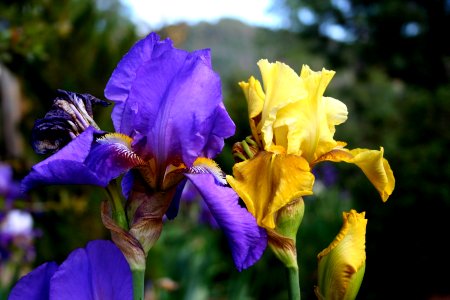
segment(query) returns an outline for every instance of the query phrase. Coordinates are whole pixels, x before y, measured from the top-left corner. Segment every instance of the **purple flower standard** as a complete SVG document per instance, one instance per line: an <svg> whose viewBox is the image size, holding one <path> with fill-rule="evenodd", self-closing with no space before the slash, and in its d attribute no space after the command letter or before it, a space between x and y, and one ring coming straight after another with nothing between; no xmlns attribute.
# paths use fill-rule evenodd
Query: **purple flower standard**
<svg viewBox="0 0 450 300"><path fill-rule="evenodd" d="M103 240L97 240L88 243L86 248L81 248L73 251L65 261L59 266L54 262L45 263L20 279L13 288L9 296L8 300L37 300L68 299L66 300L93 299L124 300L133 299L132 278L130 268L121 252L112 242Z"/></svg>
<svg viewBox="0 0 450 300"><path fill-rule="evenodd" d="M225 232L230 244L235 264L239 270L249 267L260 258L267 244L266 231L256 225L254 217L238 204L238 196L229 188L224 186L226 182L222 173L212 159L223 149L224 139L234 134L235 126L225 109L222 99L220 77L212 70L209 49L190 52L174 48L169 38L160 42L158 34L152 33L134 45L118 64L105 89L105 96L115 103L112 114L112 120L117 133L106 133L89 127L65 147L34 167L22 183L25 190L44 184L91 184L105 187L114 179L123 173L122 191L127 199L127 214L129 231L123 230L108 217L108 208L103 208L103 222L116 236L121 235L128 244L122 246L115 240L131 264L138 251L134 238L138 241L145 255L159 236L164 214L171 218L176 217L181 187L186 179L191 181L203 197L218 224ZM135 247L132 254L126 252L130 246Z"/></svg>

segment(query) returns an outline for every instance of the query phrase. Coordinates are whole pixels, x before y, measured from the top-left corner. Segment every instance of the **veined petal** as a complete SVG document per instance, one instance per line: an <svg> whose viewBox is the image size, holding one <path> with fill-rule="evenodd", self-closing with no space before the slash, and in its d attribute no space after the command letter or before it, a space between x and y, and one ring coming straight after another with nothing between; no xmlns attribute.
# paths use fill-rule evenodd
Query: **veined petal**
<svg viewBox="0 0 450 300"><path fill-rule="evenodd" d="M106 186L110 181L129 169L142 163L139 157L130 150L130 138L119 134L107 134L95 141L94 133L98 134L102 133L90 127L79 136L62 149L43 161L35 165L30 172L23 180L21 184L24 192L41 185L74 184L88 184L102 186Z"/></svg>
<svg viewBox="0 0 450 300"><path fill-rule="evenodd" d="M349 212L343 212L344 223L339 233L329 247L323 250L318 256L319 265L318 272L319 282L315 292L319 294L319 299L355 299L359 289L364 273L366 259L365 244L365 240L367 221L365 217L365 212L357 213L354 209Z"/></svg>
<svg viewBox="0 0 450 300"><path fill-rule="evenodd" d="M359 148L351 150L343 148L336 148L322 156L318 160L313 163L314 165L322 161L344 162L356 164L364 173L378 191L383 201L386 201L393 192L395 185L395 179L391 168L387 160L383 158L384 150L382 146L379 151L377 150L361 149Z"/></svg>
<svg viewBox="0 0 450 300"><path fill-rule="evenodd" d="M103 179L108 182L122 174L133 167L143 164L145 163L137 154L132 151L131 146L132 139L125 135L117 133L110 133L96 139L96 143L94 143L85 163L87 167L95 173L98 177Z"/></svg>
<svg viewBox="0 0 450 300"><path fill-rule="evenodd" d="M256 217L258 224L263 227L271 229L275 228L276 214L280 209L288 204L294 199L303 196L312 194L312 188L314 181L314 177L310 170L308 163L301 157L293 155L278 154L262 151L252 158L234 165L233 170L233 176L227 176L227 181L245 203L249 211Z"/></svg>
<svg viewBox="0 0 450 300"><path fill-rule="evenodd" d="M258 227L255 219L247 210L238 204L238 195L230 188L222 186L217 184L213 176L209 174L187 174L186 176L197 189L205 201L214 218L227 237L232 253L233 259L238 270L246 269L258 261L262 255L267 245L267 237L266 232L263 228Z"/></svg>
<svg viewBox="0 0 450 300"><path fill-rule="evenodd" d="M98 176L90 169L84 163L91 149L94 138L95 129L89 127L79 136L59 151L38 164L34 165L30 172L22 181L21 186L24 191L28 191L40 185L61 184L90 184L104 186L108 183Z"/></svg>
<svg viewBox="0 0 450 300"><path fill-rule="evenodd" d="M58 266L55 262L50 262L48 263L44 263L28 274L21 278L13 288L9 296L8 300L49 300L50 280L53 275L57 270Z"/></svg>
<svg viewBox="0 0 450 300"><path fill-rule="evenodd" d="M147 137L145 146L141 148L144 152L138 154L145 157L150 156L156 157L158 164L164 165L169 163L173 159L181 159L189 167L198 156L215 155L223 148L223 139L230 136L234 133L234 124L227 116L224 110L222 99L220 77L211 69L210 54L208 49L200 50L190 53L186 51L174 48L170 40L159 41L159 37L155 34L151 34L135 45L121 61L112 76L105 90L105 95L111 100L116 102L112 116L116 130L132 137L137 132Z"/></svg>
<svg viewBox="0 0 450 300"><path fill-rule="evenodd" d="M216 162L210 159L202 157L198 157L191 168L189 168L189 173L192 174L208 174L212 175L216 182L217 183L221 185L225 185L228 183L225 179L225 175L224 173L217 164Z"/></svg>

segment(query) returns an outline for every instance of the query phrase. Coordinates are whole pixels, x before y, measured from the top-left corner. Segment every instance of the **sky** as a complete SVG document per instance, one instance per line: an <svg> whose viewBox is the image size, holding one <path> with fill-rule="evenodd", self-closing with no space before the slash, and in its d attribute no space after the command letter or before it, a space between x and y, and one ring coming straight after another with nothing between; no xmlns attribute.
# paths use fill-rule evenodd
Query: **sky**
<svg viewBox="0 0 450 300"><path fill-rule="evenodd" d="M147 24L153 30L157 30L164 26L182 22L186 22L191 25L204 21L213 23L222 18L234 18L251 25L266 27L275 29L282 27L281 19L274 13L269 11L273 0L121 0L124 5L128 6L132 15L141 23Z"/></svg>

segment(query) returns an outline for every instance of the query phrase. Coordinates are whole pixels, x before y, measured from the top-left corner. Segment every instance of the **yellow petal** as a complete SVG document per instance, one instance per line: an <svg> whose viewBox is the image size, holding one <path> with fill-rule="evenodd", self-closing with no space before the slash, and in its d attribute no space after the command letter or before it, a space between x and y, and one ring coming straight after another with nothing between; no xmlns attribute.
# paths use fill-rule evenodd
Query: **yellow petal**
<svg viewBox="0 0 450 300"><path fill-rule="evenodd" d="M234 165L233 170L234 177L227 176L227 181L245 203L249 212L253 214L260 226L271 229L275 228L276 222L276 215L279 209L290 203L294 199L306 195L311 195L314 181L314 177L310 171L308 163L302 158L297 156L261 151L251 159Z"/></svg>
<svg viewBox="0 0 450 300"><path fill-rule="evenodd" d="M270 147L274 143L287 149L288 145L284 144L287 140L286 135L286 131L282 131L284 136L274 135L274 127L280 127L291 124L295 121L295 115L297 113L292 111L288 114L278 115L279 111L290 104L300 101L305 98L307 94L302 81L297 73L287 65L280 62L270 63L266 60L260 60L258 63L261 73L265 92L265 99L262 113L260 126L257 128L261 131L264 144L264 147Z"/></svg>
<svg viewBox="0 0 450 300"><path fill-rule="evenodd" d="M323 250L318 256L319 265L318 272L318 287L316 291L321 299L354 299L359 289L364 273L366 257L365 246L365 240L367 220L365 217L365 212L358 213L354 210L343 213L343 225L339 233L329 247Z"/></svg>
<svg viewBox="0 0 450 300"><path fill-rule="evenodd" d="M324 69L320 72L315 72L305 65L299 75L287 65L280 62L271 63L266 60L259 60L258 65L261 72L264 90L262 90L261 84L251 76L248 83L240 83L249 104L250 124L253 135L257 141L266 151L271 151L274 145L285 147L287 154L301 155L311 162L338 145L333 138L335 131L335 126L344 122L347 118L347 106L338 100L322 96L335 72Z"/></svg>
<svg viewBox="0 0 450 300"><path fill-rule="evenodd" d="M297 131L291 133L290 139L297 139L298 146L300 150L301 155L305 157L310 163L325 153L336 147L336 142L333 137L335 132L335 126L345 122L347 115L347 109L345 104L335 99L322 96L325 90L335 73L336 72L324 69L320 72L314 72L306 65L304 65L301 72L301 77L304 82L308 95L306 101L298 104L302 105L296 109L300 112L296 126Z"/></svg>
<svg viewBox="0 0 450 300"><path fill-rule="evenodd" d="M249 120L252 134L256 141L261 147L261 141L260 132L257 131L257 127L261 118L260 117L264 104L265 95L263 90L259 81L258 81L253 76L249 78L248 82L240 82L239 84L243 91L247 101L248 106Z"/></svg>
<svg viewBox="0 0 450 300"><path fill-rule="evenodd" d="M314 165L322 161L329 161L338 162L342 161L355 164L361 169L378 191L383 201L386 201L393 192L395 185L395 179L391 168L387 160L383 158L384 150L382 146L380 150L358 149L350 150L343 148L336 148L322 156L312 164Z"/></svg>

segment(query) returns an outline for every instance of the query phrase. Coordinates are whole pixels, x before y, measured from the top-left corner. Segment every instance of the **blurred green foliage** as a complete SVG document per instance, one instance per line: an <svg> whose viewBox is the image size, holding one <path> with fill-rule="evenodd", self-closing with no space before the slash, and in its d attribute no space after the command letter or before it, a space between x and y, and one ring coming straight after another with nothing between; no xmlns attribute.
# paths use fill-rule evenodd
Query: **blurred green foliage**
<svg viewBox="0 0 450 300"><path fill-rule="evenodd" d="M365 212L368 219L366 273L359 295L360 299L427 299L450 296L450 260L443 245L449 233L450 189L450 166L447 151L450 139L449 119L450 113L450 45L441 30L449 27L450 4L448 0L427 1L397 0L376 1L356 0L310 1L278 0L275 8L291 26L291 30L272 30L250 27L234 20L224 20L215 25L203 23L191 27L184 24L166 27L160 31L162 37L172 37L176 46L189 50L211 47L214 68L222 77L225 103L237 127L236 135L229 139L218 161L227 173L232 173L231 145L250 134L246 103L237 83L253 75L260 76L255 63L261 58L284 61L298 71L304 63L319 71L323 67L338 71L325 94L345 102L349 111L349 121L337 127L336 139L346 141L350 148L362 147L376 149L383 145L397 181L396 188L387 203L381 203L377 193L359 169L345 164L337 164L337 182L314 197L307 197L305 217L297 238L303 299L314 299L313 288L316 278L316 254L329 245L340 229L343 211L352 208ZM23 177L33 164L43 159L32 152L27 140L35 119L44 116L57 88L92 94L103 99L103 90L112 71L121 57L138 38L137 30L118 1L71 0L59 1L3 1L0 5L0 63L8 68L21 82L22 99L20 130L26 145L21 156L11 156L4 134L0 134L0 160L12 162L18 178ZM147 274L151 294L157 299L287 299L285 270L268 250L254 267L240 273L235 270L223 233L198 222L198 206L184 204L177 219L166 223L161 238L149 256ZM98 187L42 187L32 193L28 201L20 204L33 210L37 226L44 234L36 242L36 265L49 260L63 261L70 251L92 239L109 237L100 220L99 203L106 196ZM112 130L108 109L96 112L96 119L103 129ZM345 38L339 42L329 36L333 25L345 30ZM306 23L300 16L305 9L312 13L315 22Z"/></svg>

